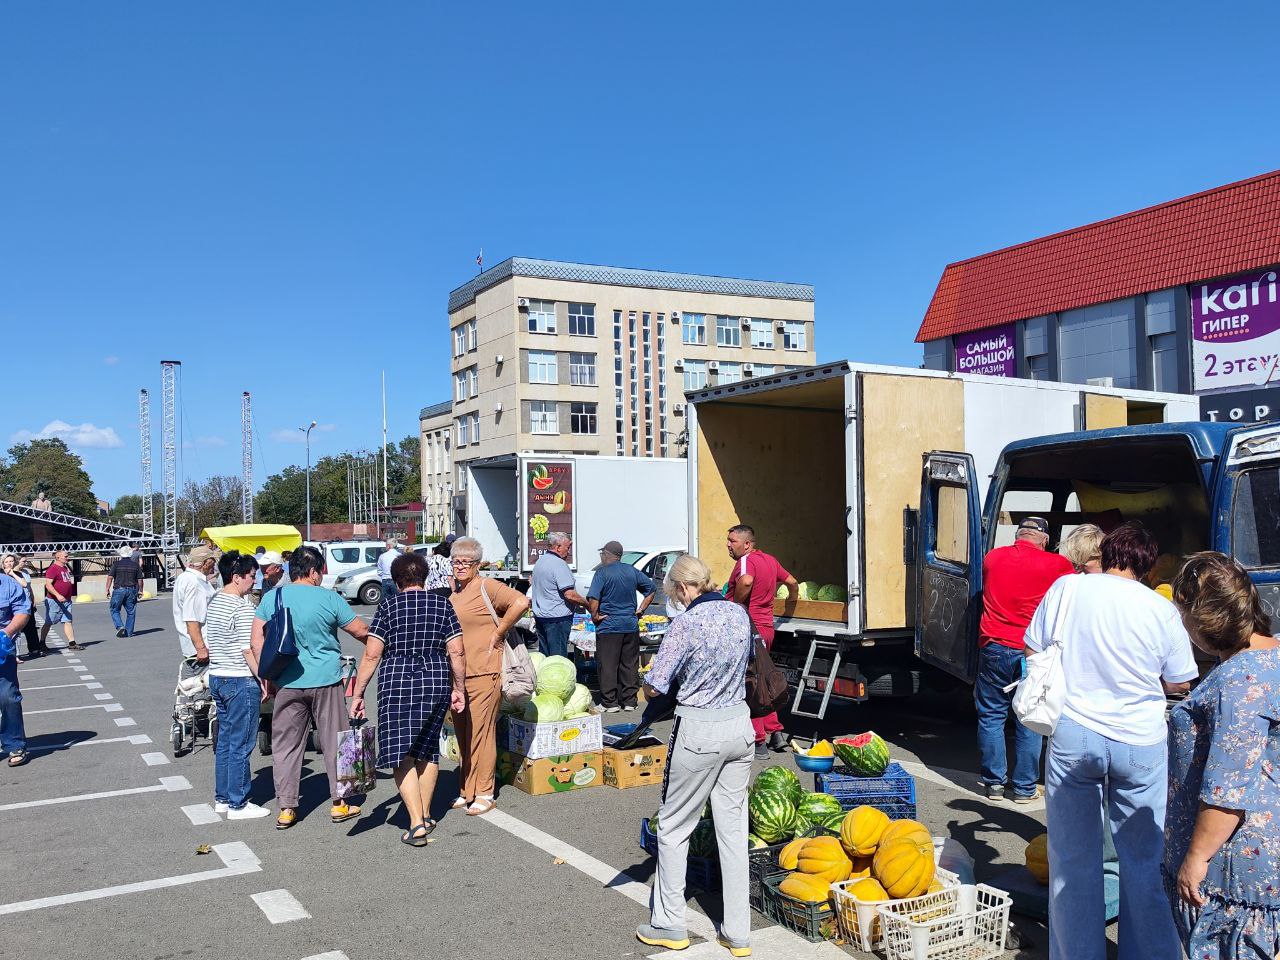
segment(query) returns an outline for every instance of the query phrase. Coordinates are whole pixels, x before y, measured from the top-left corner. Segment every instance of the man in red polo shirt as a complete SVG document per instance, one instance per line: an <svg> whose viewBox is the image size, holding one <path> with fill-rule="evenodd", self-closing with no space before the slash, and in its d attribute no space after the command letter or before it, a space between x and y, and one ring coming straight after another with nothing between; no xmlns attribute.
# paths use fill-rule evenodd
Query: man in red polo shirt
<svg viewBox="0 0 1280 960"><path fill-rule="evenodd" d="M795 578L781 566L777 559L756 547L754 529L748 525L738 524L728 531L727 550L735 562L726 586L726 596L747 608L751 622L767 648L771 647L775 635L774 602L779 584L787 586L789 599L795 600L799 586ZM769 748L782 752L787 746L787 739L776 712L752 720L756 735L755 759L767 759Z"/></svg>
<svg viewBox="0 0 1280 960"><path fill-rule="evenodd" d="M996 548L986 555L983 565L983 611L980 622L980 647L974 694L978 718L978 737L982 778L989 800L1003 800L1008 773L1005 732L1013 695L1003 689L1021 678L1025 670L1024 635L1036 609L1050 586L1061 576L1075 573L1072 563L1063 556L1047 551L1049 524L1041 517L1027 517L1019 524L1013 545ZM1029 803L1042 795L1038 783L1042 737L1023 726L1014 715L1014 763L1009 782L1014 803Z"/></svg>

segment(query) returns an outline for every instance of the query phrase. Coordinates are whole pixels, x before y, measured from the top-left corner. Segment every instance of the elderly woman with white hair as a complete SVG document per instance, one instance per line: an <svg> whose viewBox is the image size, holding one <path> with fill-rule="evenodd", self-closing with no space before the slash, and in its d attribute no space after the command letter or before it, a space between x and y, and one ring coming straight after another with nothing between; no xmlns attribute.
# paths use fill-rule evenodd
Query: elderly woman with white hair
<svg viewBox="0 0 1280 960"><path fill-rule="evenodd" d="M112 621L116 628L118 638L133 636L135 631L136 607L141 579L141 567L137 560L133 558L133 549L127 545L118 549L118 558L109 569L106 585L106 593L110 600L110 610ZM124 617L120 616L123 607Z"/></svg>
<svg viewBox="0 0 1280 960"><path fill-rule="evenodd" d="M1062 539L1058 552L1071 561L1078 573L1093 574L1101 573L1101 544L1105 536L1104 532L1096 525L1091 523L1085 523L1076 527Z"/></svg>
<svg viewBox="0 0 1280 960"><path fill-rule="evenodd" d="M452 805L456 809L466 807L468 816L484 815L495 807L496 725L502 690L502 647L510 630L531 605L529 599L511 587L479 574L483 548L475 538L461 537L452 543L453 590L450 599L461 627L465 657L465 709L455 713L455 728L460 752L459 795Z"/></svg>

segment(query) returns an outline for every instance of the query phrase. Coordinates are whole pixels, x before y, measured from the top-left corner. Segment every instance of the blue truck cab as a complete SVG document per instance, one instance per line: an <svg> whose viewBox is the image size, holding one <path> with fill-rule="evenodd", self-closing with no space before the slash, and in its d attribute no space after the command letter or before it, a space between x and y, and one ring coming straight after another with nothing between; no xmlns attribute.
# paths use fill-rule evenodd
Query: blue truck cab
<svg viewBox="0 0 1280 960"><path fill-rule="evenodd" d="M976 672L982 589L982 561L987 551L1012 542L1018 523L1029 515L1048 519L1051 550L1077 525L1093 521L1106 530L1126 520L1141 520L1160 541L1160 556L1149 580L1153 586L1171 580L1186 555L1209 548L1233 556L1249 571L1270 614L1280 613L1280 425L1189 422L1153 424L1059 434L1012 442L1003 449L990 480L976 476L972 455L939 451L924 454L919 517L908 517L907 551L915 554L917 617L914 652L923 661L971 684Z"/></svg>

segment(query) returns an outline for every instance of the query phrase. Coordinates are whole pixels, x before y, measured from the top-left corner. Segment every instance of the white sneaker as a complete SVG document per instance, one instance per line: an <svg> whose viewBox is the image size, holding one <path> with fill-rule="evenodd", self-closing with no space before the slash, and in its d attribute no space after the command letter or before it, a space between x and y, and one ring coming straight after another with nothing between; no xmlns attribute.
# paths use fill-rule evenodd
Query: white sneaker
<svg viewBox="0 0 1280 960"><path fill-rule="evenodd" d="M633 712L638 708L633 705L622 706L622 712Z"/></svg>
<svg viewBox="0 0 1280 960"><path fill-rule="evenodd" d="M226 813L230 810L228 804L224 802L215 802L214 807L214 812L221 814Z"/></svg>
<svg viewBox="0 0 1280 960"><path fill-rule="evenodd" d="M245 806L239 809L228 809L227 814L227 820L235 820L254 819L267 816L272 812L267 808L260 806L249 801Z"/></svg>

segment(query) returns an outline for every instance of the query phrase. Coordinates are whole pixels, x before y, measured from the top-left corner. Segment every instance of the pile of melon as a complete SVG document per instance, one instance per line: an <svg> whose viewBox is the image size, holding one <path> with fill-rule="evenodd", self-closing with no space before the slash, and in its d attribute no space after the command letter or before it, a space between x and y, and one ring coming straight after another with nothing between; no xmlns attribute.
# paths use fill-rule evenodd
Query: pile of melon
<svg viewBox="0 0 1280 960"><path fill-rule="evenodd" d="M815 826L821 826L838 833L844 819L844 812L838 800L829 794L805 791L796 773L787 767L771 766L761 772L752 786L748 798L748 806L752 847L777 844L800 836Z"/></svg>

